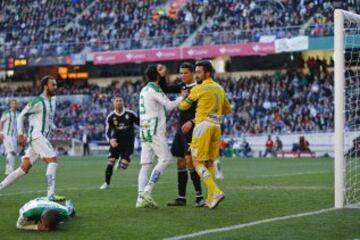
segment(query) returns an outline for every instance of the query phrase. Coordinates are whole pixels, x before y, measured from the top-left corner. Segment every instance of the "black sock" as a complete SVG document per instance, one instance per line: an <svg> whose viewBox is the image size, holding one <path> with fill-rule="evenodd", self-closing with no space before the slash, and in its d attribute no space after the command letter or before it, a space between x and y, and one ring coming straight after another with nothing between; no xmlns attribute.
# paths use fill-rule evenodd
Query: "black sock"
<svg viewBox="0 0 360 240"><path fill-rule="evenodd" d="M113 173L113 165L108 164L106 168L105 175L105 181L108 185L110 184L110 180Z"/></svg>
<svg viewBox="0 0 360 240"><path fill-rule="evenodd" d="M186 194L186 187L188 179L187 169L178 169L178 193L179 197L181 197L185 198Z"/></svg>
<svg viewBox="0 0 360 240"><path fill-rule="evenodd" d="M191 169L189 170L190 174L193 184L196 194L197 197L202 196L202 191L200 178L196 171L193 169Z"/></svg>

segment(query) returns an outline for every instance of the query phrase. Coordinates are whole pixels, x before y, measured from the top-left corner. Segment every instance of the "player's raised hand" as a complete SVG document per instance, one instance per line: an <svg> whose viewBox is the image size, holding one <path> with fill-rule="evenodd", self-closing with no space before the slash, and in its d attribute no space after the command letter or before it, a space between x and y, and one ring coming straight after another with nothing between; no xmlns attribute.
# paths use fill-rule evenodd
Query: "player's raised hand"
<svg viewBox="0 0 360 240"><path fill-rule="evenodd" d="M158 64L157 66L157 70L159 74L161 77L165 77L167 72L166 66L161 64Z"/></svg>
<svg viewBox="0 0 360 240"><path fill-rule="evenodd" d="M21 135L18 135L18 143L21 147L25 147L26 143L26 138L23 134L19 134Z"/></svg>
<svg viewBox="0 0 360 240"><path fill-rule="evenodd" d="M188 121L182 125L181 129L182 133L186 134L187 133L190 131L193 126L193 124L192 120L190 120Z"/></svg>
<svg viewBox="0 0 360 240"><path fill-rule="evenodd" d="M117 140L115 139L111 139L110 142L111 147L113 147L114 148L118 146Z"/></svg>

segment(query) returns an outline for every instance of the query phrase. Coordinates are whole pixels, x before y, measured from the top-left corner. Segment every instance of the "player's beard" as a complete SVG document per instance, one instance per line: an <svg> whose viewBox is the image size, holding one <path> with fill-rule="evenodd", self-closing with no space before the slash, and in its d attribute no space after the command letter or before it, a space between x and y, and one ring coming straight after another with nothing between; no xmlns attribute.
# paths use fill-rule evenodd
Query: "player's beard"
<svg viewBox="0 0 360 240"><path fill-rule="evenodd" d="M56 90L52 90L48 89L47 92L48 90L47 94L48 92L48 96L54 96L56 94Z"/></svg>
<svg viewBox="0 0 360 240"><path fill-rule="evenodd" d="M202 80L198 79L196 80L197 84L200 84L198 85L202 84L203 80L202 78Z"/></svg>

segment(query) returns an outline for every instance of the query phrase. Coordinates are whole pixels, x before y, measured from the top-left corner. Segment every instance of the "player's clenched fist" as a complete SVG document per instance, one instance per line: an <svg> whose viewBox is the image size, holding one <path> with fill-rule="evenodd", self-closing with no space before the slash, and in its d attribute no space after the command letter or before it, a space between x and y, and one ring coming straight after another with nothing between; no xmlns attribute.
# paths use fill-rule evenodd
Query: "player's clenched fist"
<svg viewBox="0 0 360 240"><path fill-rule="evenodd" d="M166 72L167 72L166 66L162 65L163 64L158 64L157 67L157 71L161 77L165 77L166 76Z"/></svg>

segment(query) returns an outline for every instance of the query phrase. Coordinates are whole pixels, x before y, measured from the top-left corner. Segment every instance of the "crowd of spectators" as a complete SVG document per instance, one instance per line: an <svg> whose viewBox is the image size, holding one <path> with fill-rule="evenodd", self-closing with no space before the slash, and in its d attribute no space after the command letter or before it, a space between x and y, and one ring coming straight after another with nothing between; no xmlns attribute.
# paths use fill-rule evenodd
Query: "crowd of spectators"
<svg viewBox="0 0 360 240"><path fill-rule="evenodd" d="M282 133L324 131L333 129L334 110L333 103L333 78L331 73L322 71L319 77L309 74L304 74L300 72L289 72L285 73L276 72L273 76L250 77L246 77L238 79L229 78L220 80L233 104L235 110L233 115L224 117L224 130L225 134L238 136L244 133L252 134L269 133Z"/></svg>
<svg viewBox="0 0 360 240"><path fill-rule="evenodd" d="M356 0L341 1L333 0L301 1L292 0L272 1L250 1L222 0L216 2L215 6L213 6L216 10L211 22L196 35L193 44L200 45L218 43L229 43L249 41L259 41L262 36L272 36L275 38L282 38L298 36L303 25L309 23L305 30L305 35L316 37L333 35L333 13L336 8L343 9L359 13L360 11L360 1Z"/></svg>
<svg viewBox="0 0 360 240"><path fill-rule="evenodd" d="M223 118L223 131L225 136L234 137L256 134L325 131L333 130L334 124L333 83L333 74L320 67L320 72L311 72L307 74L298 71L276 72L272 75L267 75L235 78L231 77L220 77L216 80L223 86L234 108L234 113ZM87 85L83 87L75 86L66 86L59 88L58 95L68 95L81 94L86 95L89 99L82 103L73 101L68 97L58 102L57 106L56 125L65 127L67 137L81 139L82 131L87 128L91 140L104 140L105 119L107 114L112 110L112 99L117 93L123 97L127 107L137 112L138 108L138 95L144 83L140 80L134 83L128 82L123 84L115 83L106 88L93 85ZM1 91L1 97L6 92L6 96L31 96L39 93L30 88L20 88L15 91ZM174 111L169 113L167 130L170 138L174 135L177 125L178 112ZM0 103L0 111L5 109L6 105Z"/></svg>
<svg viewBox="0 0 360 240"><path fill-rule="evenodd" d="M36 0L32 1L18 0L0 1L0 55L7 57L11 56L16 57L56 56L82 52L83 50L92 51L100 51L157 48L172 47L179 46L194 33L196 34L191 43L195 45L252 41L259 41L262 36L274 36L278 38L294 36L298 35L302 26L310 21L310 25L305 29L305 34L312 36L333 35L333 9L340 8L360 12L360 0L327 0L305 1L288 0L272 1L250 0L241 1L229 0L210 1L206 0L189 0L182 9L168 4L168 0L144 0L134 1L126 0L122 1L114 0L73 0L69 1L51 0Z"/></svg>
<svg viewBox="0 0 360 240"><path fill-rule="evenodd" d="M0 55L5 56L16 56L25 55L29 56L46 55L55 53L60 55L62 52L58 51L61 45L65 44L72 38L72 33L67 30L66 25L71 22L94 0L74 0L70 1L54 0L36 0L32 1L22 0L9 0L7 1L0 1Z"/></svg>

